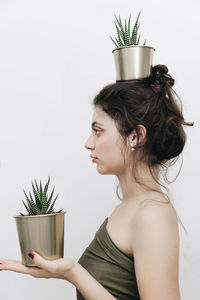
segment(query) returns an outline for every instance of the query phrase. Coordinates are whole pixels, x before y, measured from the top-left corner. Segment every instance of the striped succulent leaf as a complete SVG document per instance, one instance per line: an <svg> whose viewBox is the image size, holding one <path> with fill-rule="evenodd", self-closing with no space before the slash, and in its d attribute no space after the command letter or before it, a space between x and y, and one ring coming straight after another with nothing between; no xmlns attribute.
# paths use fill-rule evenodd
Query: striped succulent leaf
<svg viewBox="0 0 200 300"><path fill-rule="evenodd" d="M44 188L44 196L48 195L47 194L48 186L49 186L50 178L48 178L48 180Z"/></svg>
<svg viewBox="0 0 200 300"><path fill-rule="evenodd" d="M122 47L124 45L125 47L125 33L122 23L120 16L119 17L119 21L116 16L115 14L115 17L119 27L118 26L118 31L120 34L122 38Z"/></svg>
<svg viewBox="0 0 200 300"><path fill-rule="evenodd" d="M22 201L25 207L29 214L30 215L34 214L32 212L27 206L24 201ZM22 213L19 214L24 215Z"/></svg>
<svg viewBox="0 0 200 300"><path fill-rule="evenodd" d="M42 184L40 180L40 185L39 192L38 197L39 195L39 201L41 204L41 208L43 205L43 195Z"/></svg>
<svg viewBox="0 0 200 300"><path fill-rule="evenodd" d="M130 26L131 14L130 14L128 22L128 31L129 43L131 43L130 29Z"/></svg>
<svg viewBox="0 0 200 300"><path fill-rule="evenodd" d="M24 192L24 193L26 197L27 205L28 203L29 212L31 212L31 214L36 214L37 210L37 208L34 203L33 201L32 203L32 200L28 198L28 197L25 191Z"/></svg>
<svg viewBox="0 0 200 300"><path fill-rule="evenodd" d="M128 25L126 20L125 18L124 26L123 26L120 15L118 19L116 15L114 15L116 20L117 21L114 21L117 33L117 37L119 38L115 38L115 40L110 36L111 39L117 48L125 46L134 45L139 45L140 39L140 33L138 37L140 23L138 23L141 12L142 11L140 11L136 19L132 32L131 31L131 24L130 26L131 18L131 13L128 20ZM147 44L146 43L146 39L144 43L143 45Z"/></svg>
<svg viewBox="0 0 200 300"><path fill-rule="evenodd" d="M41 180L39 186L36 181L35 179L35 187L32 181L33 195L32 197L30 190L29 192L29 196L27 195L25 191L24 192L26 199L27 205L23 200L23 203L28 213L28 215L38 215L54 213L58 213L62 211L63 209L59 211L55 212L54 211L54 205L56 201L59 194L56 197L51 204L52 199L54 191L54 187L51 193L50 197L48 197L47 193L50 180L50 177L48 177L48 180L43 190ZM23 217L25 215L20 212L20 213Z"/></svg>
<svg viewBox="0 0 200 300"><path fill-rule="evenodd" d="M141 12L141 10L138 15L133 29L132 34L132 41L135 46L136 44L138 30L139 27L138 22Z"/></svg>
<svg viewBox="0 0 200 300"><path fill-rule="evenodd" d="M125 41L126 45L130 45L129 37L128 34L128 30L126 22L126 19L125 22Z"/></svg>
<svg viewBox="0 0 200 300"><path fill-rule="evenodd" d="M47 213L48 213L48 214L53 212L53 207L57 198L59 194L58 194L52 203Z"/></svg>
<svg viewBox="0 0 200 300"><path fill-rule="evenodd" d="M46 195L44 195L43 202L43 204L41 214L46 214L47 210L47 199Z"/></svg>
<svg viewBox="0 0 200 300"><path fill-rule="evenodd" d="M47 209L49 207L52 200L53 195L54 191L54 187L49 198L47 202Z"/></svg>
<svg viewBox="0 0 200 300"><path fill-rule="evenodd" d="M137 40L137 46L139 44L140 38L140 33L139 36Z"/></svg>
<svg viewBox="0 0 200 300"><path fill-rule="evenodd" d="M118 44L117 43L119 42L116 40L116 42L113 40L113 38L110 36L111 39L117 48L118 47ZM117 43L116 42L117 42Z"/></svg>
<svg viewBox="0 0 200 300"><path fill-rule="evenodd" d="M32 181L32 187L34 195L36 202L37 207L40 207L41 210L38 194L38 192L37 185L35 189L34 185Z"/></svg>
<svg viewBox="0 0 200 300"><path fill-rule="evenodd" d="M115 21L116 31L117 29L118 40L117 40L120 47L124 45L123 41L123 37L122 33L118 27Z"/></svg>

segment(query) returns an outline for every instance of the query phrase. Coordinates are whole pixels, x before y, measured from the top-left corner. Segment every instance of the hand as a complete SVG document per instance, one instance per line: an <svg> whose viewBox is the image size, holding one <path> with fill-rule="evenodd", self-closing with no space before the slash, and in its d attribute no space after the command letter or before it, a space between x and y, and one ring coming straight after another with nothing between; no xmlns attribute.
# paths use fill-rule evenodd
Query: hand
<svg viewBox="0 0 200 300"><path fill-rule="evenodd" d="M76 262L74 259L70 258L64 258L51 261L45 259L35 251L30 252L34 255L33 260L33 261L36 266L32 267L28 267L24 265L19 261L11 260L0 258L0 270L7 270L16 272L30 275L36 278L57 278L66 280L70 281L72 274L74 266L75 268Z"/></svg>

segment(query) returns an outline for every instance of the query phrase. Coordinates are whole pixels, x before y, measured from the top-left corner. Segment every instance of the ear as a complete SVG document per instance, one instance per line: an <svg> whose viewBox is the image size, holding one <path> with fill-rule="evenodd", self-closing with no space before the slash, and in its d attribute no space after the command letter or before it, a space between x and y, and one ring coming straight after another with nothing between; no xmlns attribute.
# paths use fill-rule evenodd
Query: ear
<svg viewBox="0 0 200 300"><path fill-rule="evenodd" d="M139 144L140 146L144 144L146 140L146 128L142 125L137 125L137 128L139 135L138 137L137 134L136 130L131 131L133 132L129 135L129 144L133 144L133 147L137 146Z"/></svg>

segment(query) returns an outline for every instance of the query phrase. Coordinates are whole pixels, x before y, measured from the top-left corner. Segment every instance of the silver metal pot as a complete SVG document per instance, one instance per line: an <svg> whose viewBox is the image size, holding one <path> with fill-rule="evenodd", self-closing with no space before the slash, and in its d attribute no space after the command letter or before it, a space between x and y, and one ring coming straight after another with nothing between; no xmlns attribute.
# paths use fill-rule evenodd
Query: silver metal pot
<svg viewBox="0 0 200 300"><path fill-rule="evenodd" d="M142 46L132 45L130 46L126 46L114 49L112 52L114 54L114 58L116 71L116 81L136 79L142 79L150 76L153 62L153 55L155 50L156 49L148 46Z"/></svg>
<svg viewBox="0 0 200 300"><path fill-rule="evenodd" d="M26 216L22 216L20 215L14 216L16 223L22 259L22 264L29 266L35 266L32 260L28 255L28 252L35 251L42 255L45 259L52 260L60 258L63 258L64 252L64 216L66 212L64 210L63 212L44 215Z"/></svg>

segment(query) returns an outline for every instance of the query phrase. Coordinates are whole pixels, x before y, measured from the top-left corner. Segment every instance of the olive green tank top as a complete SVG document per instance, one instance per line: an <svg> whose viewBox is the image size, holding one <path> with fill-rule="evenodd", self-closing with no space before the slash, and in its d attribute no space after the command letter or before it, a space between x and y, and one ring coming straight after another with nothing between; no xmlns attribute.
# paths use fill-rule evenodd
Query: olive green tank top
<svg viewBox="0 0 200 300"><path fill-rule="evenodd" d="M134 260L133 256L127 254L120 250L114 243L108 234L106 226L108 220L108 216L99 228L90 244L85 250L78 262L106 289L118 300L138 300L140 299L138 291L135 272L134 265ZM84 300L84 299L80 292L76 289L77 300Z"/></svg>

